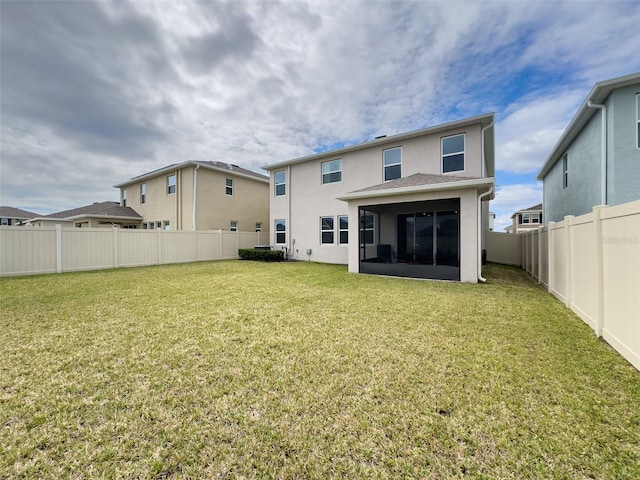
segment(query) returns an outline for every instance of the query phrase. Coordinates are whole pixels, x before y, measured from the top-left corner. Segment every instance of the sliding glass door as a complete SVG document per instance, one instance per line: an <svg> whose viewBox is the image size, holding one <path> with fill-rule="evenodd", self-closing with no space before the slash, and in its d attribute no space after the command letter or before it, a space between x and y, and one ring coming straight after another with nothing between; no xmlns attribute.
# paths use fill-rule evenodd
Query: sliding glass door
<svg viewBox="0 0 640 480"><path fill-rule="evenodd" d="M419 212L408 214L399 214L397 227L398 237L397 249L399 262L422 265L440 265L459 266L459 211L429 212Z"/></svg>

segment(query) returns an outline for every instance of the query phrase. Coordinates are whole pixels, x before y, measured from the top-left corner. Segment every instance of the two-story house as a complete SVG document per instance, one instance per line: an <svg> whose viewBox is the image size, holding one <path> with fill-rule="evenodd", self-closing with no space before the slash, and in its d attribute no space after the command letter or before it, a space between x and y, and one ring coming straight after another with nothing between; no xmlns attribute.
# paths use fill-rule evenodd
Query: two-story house
<svg viewBox="0 0 640 480"><path fill-rule="evenodd" d="M187 161L144 174L114 186L120 189L121 205L131 207L143 217L142 228L148 229L258 231L269 232L269 180L267 176L230 164L214 161Z"/></svg>
<svg viewBox="0 0 640 480"><path fill-rule="evenodd" d="M350 272L477 282L481 277L482 248L488 225L488 202L494 195L494 142L493 113L397 135L377 138L372 141L264 166L271 174L270 213L272 225L271 242L278 248L286 249L288 258L349 265Z"/></svg>
<svg viewBox="0 0 640 480"><path fill-rule="evenodd" d="M616 205L640 199L640 119L640 72L630 75L596 83L560 138L536 178L543 181L543 201L545 212L545 223L562 220L567 215L580 215L589 213L595 205Z"/></svg>
<svg viewBox="0 0 640 480"><path fill-rule="evenodd" d="M530 230L539 228L542 226L543 218L543 209L542 204L538 204L531 207L516 211L511 217L512 223L509 233L523 233Z"/></svg>

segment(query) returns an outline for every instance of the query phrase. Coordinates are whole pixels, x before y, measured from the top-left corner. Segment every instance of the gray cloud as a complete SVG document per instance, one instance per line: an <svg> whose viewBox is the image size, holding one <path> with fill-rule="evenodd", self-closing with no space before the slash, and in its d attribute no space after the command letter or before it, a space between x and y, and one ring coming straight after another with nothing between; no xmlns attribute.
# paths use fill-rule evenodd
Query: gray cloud
<svg viewBox="0 0 640 480"><path fill-rule="evenodd" d="M498 168L533 175L549 147L593 82L640 70L640 60L631 46L640 43L640 12L629 3L558 2L481 2L217 2L24 2L0 1L2 118L0 129L2 203L35 211L60 210L98 201L117 199L118 192L110 186L156 168L187 159L220 159L258 170L264 164L308 154L317 148L358 142L380 134L393 134L489 111L497 111ZM571 98L553 99L564 92L571 92Z"/></svg>

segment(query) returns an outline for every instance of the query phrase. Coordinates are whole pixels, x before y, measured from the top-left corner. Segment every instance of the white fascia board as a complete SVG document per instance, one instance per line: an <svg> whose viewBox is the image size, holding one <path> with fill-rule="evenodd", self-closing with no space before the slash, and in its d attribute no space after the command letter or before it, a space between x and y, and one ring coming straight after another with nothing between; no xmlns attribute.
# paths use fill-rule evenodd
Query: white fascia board
<svg viewBox="0 0 640 480"><path fill-rule="evenodd" d="M78 220L84 218L106 219L113 220L124 220L137 221L141 221L144 219L141 217L119 216L100 214L81 214L78 215L67 217L63 220L72 221Z"/></svg>
<svg viewBox="0 0 640 480"><path fill-rule="evenodd" d="M363 191L337 195L333 197L339 200L346 201L369 198L376 198L390 196L432 192L437 191L442 191L471 188L488 187L494 185L495 180L492 176L482 179L464 180L451 182L395 188L378 190Z"/></svg>

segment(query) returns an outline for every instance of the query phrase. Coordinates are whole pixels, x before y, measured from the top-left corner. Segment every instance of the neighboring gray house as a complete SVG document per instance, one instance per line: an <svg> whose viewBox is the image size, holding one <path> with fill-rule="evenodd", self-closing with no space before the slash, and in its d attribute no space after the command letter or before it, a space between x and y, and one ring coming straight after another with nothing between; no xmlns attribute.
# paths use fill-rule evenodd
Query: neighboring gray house
<svg viewBox="0 0 640 480"><path fill-rule="evenodd" d="M590 213L595 205L616 205L640 199L640 72L630 75L596 83L554 148L536 178L543 181L544 223L560 221L567 215L579 215Z"/></svg>
<svg viewBox="0 0 640 480"><path fill-rule="evenodd" d="M38 214L28 211L17 208L6 206L0 206L0 225L5 226L16 226L21 225L25 222L30 219L38 216Z"/></svg>
<svg viewBox="0 0 640 480"><path fill-rule="evenodd" d="M59 224L65 227L90 228L111 227L115 226L125 228L139 228L143 218L136 211L129 207L122 206L117 202L108 201L104 202L96 202L90 205L59 212L44 216L38 216L29 220L26 225L39 227L54 226Z"/></svg>
<svg viewBox="0 0 640 480"><path fill-rule="evenodd" d="M285 249L289 258L348 265L350 272L477 282L481 277L482 250L489 225L488 202L493 198L494 180L494 114L487 114L398 135L380 137L368 142L264 166L270 172L271 186L270 198L271 242L276 248Z"/></svg>

